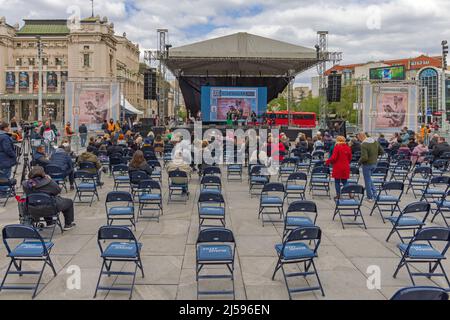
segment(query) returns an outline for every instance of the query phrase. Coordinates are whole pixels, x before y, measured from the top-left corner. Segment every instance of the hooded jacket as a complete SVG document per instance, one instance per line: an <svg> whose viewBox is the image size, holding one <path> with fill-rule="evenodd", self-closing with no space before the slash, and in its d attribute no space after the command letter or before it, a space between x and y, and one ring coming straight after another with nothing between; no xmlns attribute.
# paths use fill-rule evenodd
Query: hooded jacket
<svg viewBox="0 0 450 320"><path fill-rule="evenodd" d="M382 148L379 143L372 138L366 138L361 145L361 151L360 164L365 165L372 165L376 164L379 156L384 154L384 150Z"/></svg>
<svg viewBox="0 0 450 320"><path fill-rule="evenodd" d="M13 167L17 163L16 158L16 153L14 149L14 145L13 140L6 132L2 131L0 131L0 169L5 169Z"/></svg>
<svg viewBox="0 0 450 320"><path fill-rule="evenodd" d="M65 172L69 172L73 169L73 165L71 157L68 155L64 149L58 148L55 152L51 157L50 162L51 165L55 165L59 167Z"/></svg>
<svg viewBox="0 0 450 320"><path fill-rule="evenodd" d="M90 152L84 152L78 157L77 161L77 165L78 165L83 162L90 162L95 164L97 169L100 169L102 166L96 155ZM94 168L93 170L88 170L88 172L93 173L97 173Z"/></svg>

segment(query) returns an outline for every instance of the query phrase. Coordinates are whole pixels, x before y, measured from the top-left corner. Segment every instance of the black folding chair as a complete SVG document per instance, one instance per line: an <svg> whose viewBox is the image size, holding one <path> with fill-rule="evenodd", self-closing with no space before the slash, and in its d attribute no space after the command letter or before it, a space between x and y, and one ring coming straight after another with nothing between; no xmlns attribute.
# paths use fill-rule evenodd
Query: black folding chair
<svg viewBox="0 0 450 320"><path fill-rule="evenodd" d="M285 189L285 198L289 204L289 199L304 200L306 199L305 193L308 183L308 178L306 172L296 172L291 174L290 174L286 182Z"/></svg>
<svg viewBox="0 0 450 320"><path fill-rule="evenodd" d="M430 279L433 277L444 277L450 290L450 282L441 261L447 258L445 256L450 244L450 228L434 227L431 228L424 228L416 232L416 234L408 244L403 243L398 245L402 257L393 276L395 279L401 267L405 266L407 270L413 285L415 286L414 276L422 276ZM428 264L428 272L412 272L410 268L410 264L421 263ZM442 273L437 273L436 271L438 267L441 269ZM439 247L438 244L442 244Z"/></svg>
<svg viewBox="0 0 450 320"><path fill-rule="evenodd" d="M401 200L403 194L404 186L403 182L397 181L391 181L385 183L379 191L376 197L373 207L371 211L370 216L372 216L376 208L385 224L385 217L384 213L389 213L389 216L393 216L395 212L401 213L401 210L399 204Z"/></svg>
<svg viewBox="0 0 450 320"><path fill-rule="evenodd" d="M95 163L91 162L80 162L79 165L79 170L89 172L94 174L97 182L97 184L101 189L102 184L101 182L99 170L97 168Z"/></svg>
<svg viewBox="0 0 450 320"><path fill-rule="evenodd" d="M189 191L188 187L189 183L189 178L187 173L179 170L169 172L169 178L168 176L169 181L168 186L169 190L168 203L170 202L181 201L186 203L189 199ZM174 199L174 196L179 196L179 199Z"/></svg>
<svg viewBox="0 0 450 320"><path fill-rule="evenodd" d="M407 179L410 172L412 166L412 162L409 160L402 160L397 163L393 169L391 177L391 181L398 181L404 183Z"/></svg>
<svg viewBox="0 0 450 320"><path fill-rule="evenodd" d="M15 188L17 181L14 179L6 179L0 181L0 204L2 204L4 208L5 207L7 206L8 200L16 195L16 191Z"/></svg>
<svg viewBox="0 0 450 320"><path fill-rule="evenodd" d="M160 162L158 161L160 160L152 160L148 161L149 166L153 169L152 173L150 177L153 179L159 180L159 181L162 185L162 167Z"/></svg>
<svg viewBox="0 0 450 320"><path fill-rule="evenodd" d="M284 181L283 180L283 178L286 178L297 171L297 165L298 159L293 157L288 157L290 158L285 158L281 163L278 172L278 180Z"/></svg>
<svg viewBox="0 0 450 320"><path fill-rule="evenodd" d="M386 217L386 220L390 221L392 225L392 228L386 240L387 243L391 236L396 232L403 244L405 239L410 239L421 229L426 225L426 221L428 216L430 212L430 204L425 202L415 202L407 205L401 212L399 216ZM401 231L413 231L412 237L406 236L402 236Z"/></svg>
<svg viewBox="0 0 450 320"><path fill-rule="evenodd" d="M427 187L429 182L432 175L432 171L431 167L424 166L420 166L415 168L409 180L408 189L407 187L406 194L411 190L412 190L414 197L417 198L417 195L423 196L422 195L424 191Z"/></svg>
<svg viewBox="0 0 450 320"><path fill-rule="evenodd" d="M237 164L233 163L227 165L227 181L236 180L242 181L243 172L243 168L242 164Z"/></svg>
<svg viewBox="0 0 450 320"><path fill-rule="evenodd" d="M32 290L33 292L32 299L36 297L37 293L46 265L49 265L52 270L55 277L57 275L52 261L50 257L50 252L54 245L54 243L50 241L45 241L34 227L21 225L10 225L4 227L2 231L3 241L7 251L7 255L11 260L8 266L0 287L0 290ZM5 285L8 275L19 275L20 277L24 275L39 275L36 284L33 286L19 285ZM28 271L23 269L23 262L35 262L40 260L43 264L41 271ZM16 271L10 271L13 265Z"/></svg>
<svg viewBox="0 0 450 320"><path fill-rule="evenodd" d="M50 224L50 228L51 232L49 237L43 237L52 241L56 226L60 227L61 233L65 233L63 228L59 217L59 213L57 209L55 198L47 194L43 193L34 193L27 196L25 202L25 211L26 215L30 218L31 225L38 230L44 230L40 227L45 223Z"/></svg>
<svg viewBox="0 0 450 320"><path fill-rule="evenodd" d="M159 222L160 216L163 215L163 200L161 186L159 182L154 180L141 180L138 186L139 192L139 213L138 218L155 219ZM156 215L146 216L144 214L145 211L152 212L156 212Z"/></svg>
<svg viewBox="0 0 450 320"><path fill-rule="evenodd" d="M251 196L258 195L260 195L260 193L262 189L266 184L270 182L270 176L268 175L267 168L263 166L259 165L250 165L249 168L249 191ZM254 192L254 190L261 190L258 192Z"/></svg>
<svg viewBox="0 0 450 320"><path fill-rule="evenodd" d="M67 187L66 183L67 177L66 173L63 171L61 167L54 165L50 165L50 164L45 167L45 173L51 177L55 182L67 192Z"/></svg>
<svg viewBox="0 0 450 320"><path fill-rule="evenodd" d="M450 184L450 177L446 176L439 176L435 177L432 177L426 188L425 188L420 201L425 201L433 205L438 201L442 199L446 194L449 190Z"/></svg>
<svg viewBox="0 0 450 320"><path fill-rule="evenodd" d="M133 196L133 199L137 197L139 193L139 185L141 181L147 180L151 180L150 176L144 171L143 171L137 170L139 171L130 171L129 174L131 188L131 192Z"/></svg>
<svg viewBox="0 0 450 320"><path fill-rule="evenodd" d="M439 287L423 286L419 286L415 287L409 287L403 288L399 290L394 294L390 300L421 301L448 301L449 296L445 289Z"/></svg>
<svg viewBox="0 0 450 320"><path fill-rule="evenodd" d="M222 194L215 191L212 192L208 191L204 191L200 193L198 202L199 224L199 230L203 227L218 227L214 225L204 225L205 220L219 221L224 228L226 225L225 215L226 211L225 206L225 201Z"/></svg>
<svg viewBox="0 0 450 320"><path fill-rule="evenodd" d="M275 214L280 216L280 219L282 219L284 215L284 202L285 188L282 183L268 183L263 187L260 198L260 203L258 215L258 219L261 219L263 227L266 222L274 222L271 220L265 220L263 215L273 215Z"/></svg>
<svg viewBox="0 0 450 320"><path fill-rule="evenodd" d="M114 184L114 190L117 191L121 188L125 188L129 190L131 189L130 185L129 168L127 165L123 164L118 164L120 165L113 165L111 173L113 178Z"/></svg>
<svg viewBox="0 0 450 320"><path fill-rule="evenodd" d="M339 216L342 226L345 230L345 225L362 225L366 229L367 229L361 209L362 204L364 197L364 187L360 185L345 185L341 191L340 198L336 200L336 204L333 219L334 220L337 214ZM355 220L352 222L344 222L343 218L352 218ZM359 218L361 218L361 222L356 221Z"/></svg>
<svg viewBox="0 0 450 320"><path fill-rule="evenodd" d="M139 268L144 279L144 270L140 255L142 244L137 241L132 231L128 227L114 226L104 226L99 229L98 234L98 243L103 261L94 296L95 299L98 291L129 291L130 293L129 299L133 298L132 297L136 277L137 269ZM100 286L101 279L104 275L109 276L132 276L132 281L131 286ZM130 272L122 271L114 271L111 269L113 262L117 262L121 263L132 262L135 264L134 270Z"/></svg>
<svg viewBox="0 0 450 320"><path fill-rule="evenodd" d="M202 295L217 295L222 296L231 295L235 300L234 270L234 265L236 246L235 239L232 231L221 228L212 228L210 229L200 230L196 245L196 269L197 291L197 299ZM227 279L231 280L232 290L200 290L200 280L209 280L211 279L217 279L222 280ZM211 274L203 275L201 272L205 266L221 266L226 267L227 272L222 274ZM217 270L216 268L211 270Z"/></svg>
<svg viewBox="0 0 450 320"><path fill-rule="evenodd" d="M129 221L136 231L136 219L135 215L134 204L132 195L128 192L118 191L108 192L105 203L106 214L107 216L107 225L110 226L117 220L120 221Z"/></svg>
<svg viewBox="0 0 450 320"><path fill-rule="evenodd" d="M221 177L221 169L219 167L213 166L207 166L202 169L202 176L206 176L211 175Z"/></svg>
<svg viewBox="0 0 450 320"><path fill-rule="evenodd" d="M277 244L275 248L278 255L278 260L271 280L274 280L277 273L281 268L290 300L292 299L292 294L295 293L320 290L323 297L325 295L314 261L317 256L317 252L321 242L321 237L322 233L319 227L314 226L312 227L304 227L293 230L282 244ZM298 277L305 277L313 275L317 278L318 286L312 287L290 288L288 281L289 278ZM296 273L286 273L284 266L290 264L295 264L300 268L299 264L303 264L304 271ZM309 245L314 244L313 249L305 242L309 242Z"/></svg>
<svg viewBox="0 0 450 320"><path fill-rule="evenodd" d="M449 221L450 219L450 202L449 198L450 194L450 191L447 191L445 195L439 200L436 202L436 206L437 206L436 210L433 214L433 217L431 221L433 223L436 218L439 214L442 218L447 227L449 227L448 219Z"/></svg>
<svg viewBox="0 0 450 320"><path fill-rule="evenodd" d="M86 204L89 203L89 206L92 206L95 196L99 202L99 195L97 189L97 178L95 174L83 171L76 171L74 174L75 186L76 192L73 200L75 204L76 203L82 203ZM82 199L87 197L91 200L86 201ZM78 201L76 200L78 197Z"/></svg>
<svg viewBox="0 0 450 320"><path fill-rule="evenodd" d="M327 167L321 166L317 166L319 167L314 167L311 172L310 187L309 189L311 194L314 196L314 191L325 191L327 196L331 198L330 191L330 169Z"/></svg>
<svg viewBox="0 0 450 320"><path fill-rule="evenodd" d="M221 177L210 175L206 175L208 176L203 176L200 182L200 192L216 192L221 193L222 189Z"/></svg>
<svg viewBox="0 0 450 320"><path fill-rule="evenodd" d="M315 226L317 221L318 213L317 207L315 203L311 201L295 201L289 204L285 217L283 236L284 240L291 231L301 227L310 227Z"/></svg>

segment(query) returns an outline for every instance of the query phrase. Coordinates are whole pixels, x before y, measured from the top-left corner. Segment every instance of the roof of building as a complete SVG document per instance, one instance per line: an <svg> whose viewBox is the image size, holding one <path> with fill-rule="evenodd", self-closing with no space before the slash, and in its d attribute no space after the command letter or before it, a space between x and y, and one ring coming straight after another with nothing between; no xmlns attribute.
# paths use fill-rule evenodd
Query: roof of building
<svg viewBox="0 0 450 320"><path fill-rule="evenodd" d="M24 25L17 33L18 36L41 35L66 35L70 33L70 31L67 25L67 20L63 19L49 20L42 20L26 19Z"/></svg>

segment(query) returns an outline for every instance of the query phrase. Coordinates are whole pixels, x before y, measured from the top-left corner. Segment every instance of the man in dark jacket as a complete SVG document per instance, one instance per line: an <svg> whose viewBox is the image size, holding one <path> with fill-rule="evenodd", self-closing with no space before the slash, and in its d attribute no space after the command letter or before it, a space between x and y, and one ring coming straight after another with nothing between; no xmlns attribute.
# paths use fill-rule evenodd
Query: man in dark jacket
<svg viewBox="0 0 450 320"><path fill-rule="evenodd" d="M86 145L87 138L88 134L88 130L86 125L84 123L82 124L81 124L78 131L79 131L81 147L84 148Z"/></svg>
<svg viewBox="0 0 450 320"><path fill-rule="evenodd" d="M447 143L445 138L443 137L439 137L438 140L438 142L434 147L432 151L432 155L436 158L440 158L445 153L450 152L450 145Z"/></svg>
<svg viewBox="0 0 450 320"><path fill-rule="evenodd" d="M362 166L363 175L364 177L367 196L366 201L373 202L376 196L376 190L373 184L371 176L376 167L377 161L379 156L384 154L384 151L378 142L374 138L367 137L365 133L359 133L358 138L361 143L361 156L359 162Z"/></svg>
<svg viewBox="0 0 450 320"><path fill-rule="evenodd" d="M70 185L70 189L73 190L74 188L74 176L73 163L71 157L67 153L64 146L59 146L59 147L51 157L50 162L51 165L54 165L59 167L63 170L65 174L69 179Z"/></svg>
<svg viewBox="0 0 450 320"><path fill-rule="evenodd" d="M60 197L61 189L56 182L46 175L43 168L38 166L32 168L29 174L29 180L23 182L22 186L24 191L27 196L34 193L44 193L54 197L56 203L56 207L58 211L63 213L65 225L64 230L72 229L75 225L74 220L74 208L73 201L70 199ZM52 221L47 221L47 224L52 224Z"/></svg>
<svg viewBox="0 0 450 320"><path fill-rule="evenodd" d="M5 179L11 179L12 166L13 168L17 163L13 140L9 135L9 124L5 122L1 122L0 125L0 178Z"/></svg>
<svg viewBox="0 0 450 320"><path fill-rule="evenodd" d="M35 152L33 154L33 159L35 163L36 166L40 166L44 168L50 163L50 161L47 157L45 153L45 146L41 145L42 146L37 147Z"/></svg>

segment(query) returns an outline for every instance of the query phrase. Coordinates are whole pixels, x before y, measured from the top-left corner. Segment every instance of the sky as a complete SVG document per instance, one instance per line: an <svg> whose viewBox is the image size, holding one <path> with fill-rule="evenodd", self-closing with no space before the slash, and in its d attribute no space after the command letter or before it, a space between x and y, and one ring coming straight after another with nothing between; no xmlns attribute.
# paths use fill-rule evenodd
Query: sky
<svg viewBox="0 0 450 320"><path fill-rule="evenodd" d="M317 30L329 30L329 50L343 52L344 59L341 63L346 64L395 58L412 57L422 54L439 55L441 51L440 42L445 39L450 40L450 0L352 0L348 1L332 0L168 0L94 0L95 15L106 16L114 24L117 35L125 32L130 40L139 44L142 49L156 49L156 29L165 28L169 30L169 41L174 47L238 32L247 32L295 44L313 48L317 42ZM9 24L23 23L22 18L68 18L76 11L83 17L91 16L91 0L0 0L0 16L5 16ZM309 84L311 77L317 75L313 69L297 77L296 84Z"/></svg>

